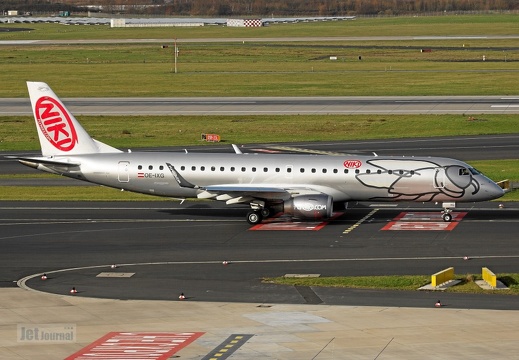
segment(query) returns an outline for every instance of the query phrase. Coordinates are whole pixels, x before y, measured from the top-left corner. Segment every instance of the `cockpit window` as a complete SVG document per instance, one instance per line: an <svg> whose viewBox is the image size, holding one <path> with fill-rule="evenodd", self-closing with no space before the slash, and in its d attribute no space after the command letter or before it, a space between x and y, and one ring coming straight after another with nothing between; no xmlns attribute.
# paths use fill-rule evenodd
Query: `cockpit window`
<svg viewBox="0 0 519 360"><path fill-rule="evenodd" d="M470 171L472 175L479 175L480 173L479 171L474 168L469 168Z"/></svg>
<svg viewBox="0 0 519 360"><path fill-rule="evenodd" d="M470 173L468 169L466 168L460 168L459 171L459 175L461 176L465 175L469 175Z"/></svg>

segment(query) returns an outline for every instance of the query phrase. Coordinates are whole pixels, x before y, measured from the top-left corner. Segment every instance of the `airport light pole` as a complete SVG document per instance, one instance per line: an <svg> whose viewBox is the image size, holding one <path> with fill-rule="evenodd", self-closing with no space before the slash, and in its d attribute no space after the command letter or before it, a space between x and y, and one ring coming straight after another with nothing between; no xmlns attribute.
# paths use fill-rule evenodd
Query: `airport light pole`
<svg viewBox="0 0 519 360"><path fill-rule="evenodd" d="M178 51L176 38L175 37L174 48L174 72L176 75L177 71L177 63Z"/></svg>

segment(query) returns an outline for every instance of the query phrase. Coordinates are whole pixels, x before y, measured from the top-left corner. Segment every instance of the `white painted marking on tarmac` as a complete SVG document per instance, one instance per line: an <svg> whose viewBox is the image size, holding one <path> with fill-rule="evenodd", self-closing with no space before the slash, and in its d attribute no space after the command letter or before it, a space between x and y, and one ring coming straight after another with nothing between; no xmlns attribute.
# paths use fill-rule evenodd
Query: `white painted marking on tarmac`
<svg viewBox="0 0 519 360"><path fill-rule="evenodd" d="M329 262L348 262L371 261L393 261L426 260L443 260L460 259L460 256L441 256L437 257L410 257L388 258L349 258L315 259L277 259L255 260L233 260L232 264L248 264L283 263L306 263ZM220 260L208 261L183 261L161 262L131 263L125 263L118 264L118 268L134 266L191 265L222 264ZM99 265L80 267L62 269L49 271L44 272L46 275L73 271L97 269L102 268L110 268L111 265L106 264L104 265ZM52 294L30 288L25 282L37 277L41 277L43 273L32 274L17 281L17 286L23 289L46 294ZM519 258L519 255L484 255L480 256L471 256L471 259L508 259ZM59 296L63 296L60 294L53 294Z"/></svg>

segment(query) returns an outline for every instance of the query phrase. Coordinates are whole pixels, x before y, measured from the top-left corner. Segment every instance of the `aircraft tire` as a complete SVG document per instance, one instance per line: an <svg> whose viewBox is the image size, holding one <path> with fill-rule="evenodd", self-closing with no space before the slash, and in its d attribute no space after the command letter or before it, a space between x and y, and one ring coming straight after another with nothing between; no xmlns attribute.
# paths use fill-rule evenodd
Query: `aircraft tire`
<svg viewBox="0 0 519 360"><path fill-rule="evenodd" d="M442 215L443 221L446 222L451 222L453 217L452 216L450 213L446 213Z"/></svg>
<svg viewBox="0 0 519 360"><path fill-rule="evenodd" d="M262 219L263 219L262 215L260 211L252 211L247 214L247 220L249 224L254 225L261 223Z"/></svg>
<svg viewBox="0 0 519 360"><path fill-rule="evenodd" d="M261 209L261 216L264 218L270 217L269 216L271 212L271 209L266 207L266 208Z"/></svg>

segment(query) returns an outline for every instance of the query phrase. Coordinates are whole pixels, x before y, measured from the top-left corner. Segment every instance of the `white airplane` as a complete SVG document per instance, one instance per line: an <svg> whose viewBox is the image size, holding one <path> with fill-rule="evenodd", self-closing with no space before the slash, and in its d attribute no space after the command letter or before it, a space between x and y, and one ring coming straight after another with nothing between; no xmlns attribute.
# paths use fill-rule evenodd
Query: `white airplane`
<svg viewBox="0 0 519 360"><path fill-rule="evenodd" d="M474 202L491 200L503 196L504 192L498 185L466 163L454 159L434 157L395 157L391 156L268 154L244 154L233 144L235 152L226 154L175 152L124 152L91 138L47 84L40 82L27 82L31 102L43 156L17 158L22 164L44 171L114 188L152 195L176 198L214 199L230 204L247 203L252 209L247 215L247 221L251 224L258 224L267 216L279 211L298 219L319 219L332 217L333 203L346 203L350 201L389 201L442 202L444 221L452 221L452 210L457 202Z"/></svg>

